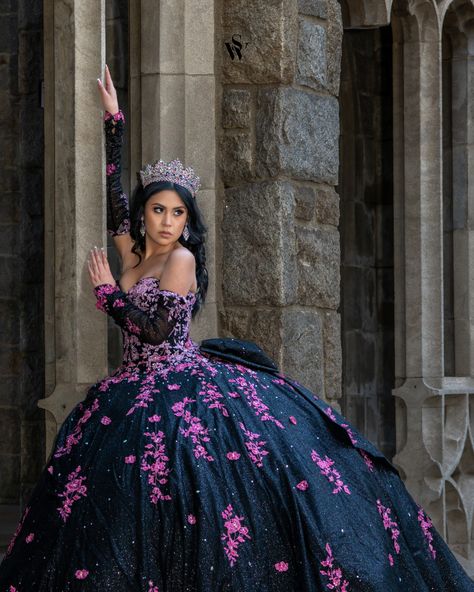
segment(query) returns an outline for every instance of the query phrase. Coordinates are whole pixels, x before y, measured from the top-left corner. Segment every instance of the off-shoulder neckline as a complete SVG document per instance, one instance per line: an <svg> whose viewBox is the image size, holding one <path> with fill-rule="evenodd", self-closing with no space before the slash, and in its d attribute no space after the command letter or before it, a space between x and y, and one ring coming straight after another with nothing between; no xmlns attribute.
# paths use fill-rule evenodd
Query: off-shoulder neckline
<svg viewBox="0 0 474 592"><path fill-rule="evenodd" d="M142 276L131 286L127 292L124 291L118 279L117 284L123 292L127 295L143 280L153 280L159 283L160 279L153 276ZM165 289L161 292L173 294L182 298L187 298L189 295L196 296L196 292L190 290L186 296L173 291Z"/></svg>

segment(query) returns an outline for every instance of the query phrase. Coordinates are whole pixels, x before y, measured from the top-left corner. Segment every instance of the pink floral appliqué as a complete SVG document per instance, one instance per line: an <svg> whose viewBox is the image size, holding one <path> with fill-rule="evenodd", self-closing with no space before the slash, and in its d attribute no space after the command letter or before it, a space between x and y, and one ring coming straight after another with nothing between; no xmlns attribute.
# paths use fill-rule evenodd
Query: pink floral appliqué
<svg viewBox="0 0 474 592"><path fill-rule="evenodd" d="M243 526L242 523L245 517L234 515L233 505L229 504L225 510L221 512L222 517L225 521L224 526L226 530L221 536L221 540L225 541L224 548L227 557L231 567L234 565L239 555L237 549L241 543L245 542L245 538L252 539L248 533L248 528Z"/></svg>
<svg viewBox="0 0 474 592"><path fill-rule="evenodd" d="M245 445L248 451L248 454L254 464L259 467L263 466L262 458L270 453L264 447L267 441L260 440L259 442L258 438L260 438L260 434L252 432L246 429L245 425L241 422L239 422L239 426L249 440L245 441Z"/></svg>
<svg viewBox="0 0 474 592"><path fill-rule="evenodd" d="M436 557L436 551L433 546L432 541L433 543L433 536L430 530L433 526L432 520L428 517L421 506L417 506L419 507L418 514L418 521L421 527L428 544L429 551L433 559L437 558Z"/></svg>
<svg viewBox="0 0 474 592"><path fill-rule="evenodd" d="M103 416L101 419L101 424L105 425L109 425L111 423L111 419L107 416Z"/></svg>
<svg viewBox="0 0 474 592"><path fill-rule="evenodd" d="M188 523L192 525L196 524L196 518L193 514L189 514L187 517L187 519Z"/></svg>
<svg viewBox="0 0 474 592"><path fill-rule="evenodd" d="M396 553L399 554L400 552L400 547L397 539L400 533L397 522L391 518L391 510L389 507L385 507L381 502L380 499L377 499L377 508L379 513L383 520L384 530L390 530L394 548ZM389 562L392 567L393 565L393 557L392 558L389 553Z"/></svg>
<svg viewBox="0 0 474 592"><path fill-rule="evenodd" d="M237 460L240 458L241 454L235 451L231 451L227 453L226 456L229 460Z"/></svg>
<svg viewBox="0 0 474 592"><path fill-rule="evenodd" d="M167 466L169 459L166 453L165 444L165 433L160 430L156 432L145 431L144 435L148 437L151 441L145 445L145 451L141 461L141 470L148 473L148 484L152 486L150 497L152 503L156 504L160 501L171 501L171 495L163 493L162 487L167 484L169 474L171 469Z"/></svg>
<svg viewBox="0 0 474 592"><path fill-rule="evenodd" d="M89 571L86 569L78 569L77 571L76 569L75 575L76 579L82 580L86 579L89 574Z"/></svg>
<svg viewBox="0 0 474 592"><path fill-rule="evenodd" d="M139 387L139 392L135 399L134 403L131 408L127 411L126 416L130 415L135 412L136 408L148 408L148 404L153 401L153 393L159 393L159 389L154 388L156 378L154 373L150 373L144 378L143 378Z"/></svg>
<svg viewBox="0 0 474 592"><path fill-rule="evenodd" d="M116 165L113 163L111 163L106 165L106 175L109 176L113 174L116 170Z"/></svg>
<svg viewBox="0 0 474 592"><path fill-rule="evenodd" d="M363 458L365 463L371 473L372 472L374 471L374 463L365 451L359 449L359 452Z"/></svg>
<svg viewBox="0 0 474 592"><path fill-rule="evenodd" d="M34 533L29 533L31 534L28 534L25 540L26 540L26 543L30 543L34 540L35 536Z"/></svg>
<svg viewBox="0 0 474 592"><path fill-rule="evenodd" d="M4 556L8 556L11 552L18 536L22 529L25 520L30 510L30 506L27 506L19 523L16 529L7 549Z"/></svg>
<svg viewBox="0 0 474 592"><path fill-rule="evenodd" d="M269 421L274 423L281 429L285 429L285 426L277 419L269 413L269 408L257 394L256 385L242 376L236 378L229 379L228 383L235 383L237 389L242 391L246 398L250 406L261 421Z"/></svg>
<svg viewBox="0 0 474 592"><path fill-rule="evenodd" d="M208 461L213 461L215 460L212 455L208 453L203 443L210 441L208 433L208 429L203 426L199 417L191 415L191 412L185 409L186 405L194 402L197 400L186 397L172 405L172 409L175 415L182 418L189 426L189 427L185 429L181 427L179 429L183 436L187 438L190 437L194 445L194 454L195 458L203 458Z"/></svg>
<svg viewBox="0 0 474 592"><path fill-rule="evenodd" d="M229 417L229 413L228 410L222 401L223 395L219 390L218 386L214 383L203 380L201 390L199 391L199 395L203 396L203 402L208 403L209 408L214 408L219 409L224 417Z"/></svg>
<svg viewBox="0 0 474 592"><path fill-rule="evenodd" d="M129 319L131 318L127 318L125 322L125 327L128 332L137 335L139 335L141 331L140 327L137 326L134 322Z"/></svg>
<svg viewBox="0 0 474 592"><path fill-rule="evenodd" d="M341 568L334 566L334 559L330 545L327 543L325 547L326 549L327 555L326 559L320 562L323 567L328 568L325 570L320 570L320 573L328 578L329 582L327 583L326 588L335 592L349 592L349 582L344 579Z"/></svg>
<svg viewBox="0 0 474 592"><path fill-rule="evenodd" d="M82 438L82 426L89 420L92 415L99 407L99 400L96 398L93 402L90 408L86 408L83 414L77 422L71 433L67 436L65 445L57 448L56 452L54 453L54 457L57 458L70 453L72 449ZM83 406L80 402L80 405L81 410Z"/></svg>
<svg viewBox="0 0 474 592"><path fill-rule="evenodd" d="M78 466L75 470L70 473L67 478L68 480L64 492L59 494L59 498L64 498L62 506L57 508L62 519L65 523L71 512L71 506L82 497L87 496L87 486L82 483L86 480L86 476L78 476L81 470L81 466Z"/></svg>
<svg viewBox="0 0 474 592"><path fill-rule="evenodd" d="M95 305L97 309L101 310L103 312L107 312L107 296L115 292L119 291L118 285L107 284L103 284L98 286L94 289L94 292L97 300Z"/></svg>
<svg viewBox="0 0 474 592"><path fill-rule="evenodd" d="M302 480L304 481L299 482L296 486L299 490L304 491L308 489L308 483L306 480Z"/></svg>
<svg viewBox="0 0 474 592"><path fill-rule="evenodd" d="M297 421L295 417L290 415L289 420L293 425L297 425Z"/></svg>
<svg viewBox="0 0 474 592"><path fill-rule="evenodd" d="M286 572L288 569L289 565L287 562L281 561L279 562L274 564L275 569L280 572Z"/></svg>
<svg viewBox="0 0 474 592"><path fill-rule="evenodd" d="M124 461L127 464L131 464L135 463L136 459L137 458L133 455L128 455L130 456L125 456Z"/></svg>
<svg viewBox="0 0 474 592"><path fill-rule="evenodd" d="M148 585L149 587L148 592L159 592L159 590L158 586L155 586L152 580L149 580Z"/></svg>
<svg viewBox="0 0 474 592"><path fill-rule="evenodd" d="M321 474L323 474L331 484L334 484L334 488L332 492L334 494L340 493L342 491L347 494L351 494L349 487L342 480L339 472L334 467L335 462L326 455L323 460L315 450L311 450L311 459L317 464L320 469Z"/></svg>

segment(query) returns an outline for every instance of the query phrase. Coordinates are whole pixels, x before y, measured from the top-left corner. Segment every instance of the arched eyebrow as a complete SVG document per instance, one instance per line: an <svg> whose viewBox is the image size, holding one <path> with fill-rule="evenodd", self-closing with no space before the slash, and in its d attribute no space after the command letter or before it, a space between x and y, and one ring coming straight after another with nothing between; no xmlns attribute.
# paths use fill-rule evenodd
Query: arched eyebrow
<svg viewBox="0 0 474 592"><path fill-rule="evenodd" d="M168 209L164 205L158 202L155 202L151 205L154 206L159 206L165 208L163 209ZM177 206L171 209L186 209L186 206L182 205L183 206Z"/></svg>

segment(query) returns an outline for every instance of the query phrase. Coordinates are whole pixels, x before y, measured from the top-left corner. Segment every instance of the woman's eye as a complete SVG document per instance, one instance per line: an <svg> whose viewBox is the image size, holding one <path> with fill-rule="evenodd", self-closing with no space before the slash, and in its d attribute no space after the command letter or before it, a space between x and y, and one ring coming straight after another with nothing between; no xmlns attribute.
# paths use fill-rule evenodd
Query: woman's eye
<svg viewBox="0 0 474 592"><path fill-rule="evenodd" d="M176 211L174 212L179 215L183 214L183 211L178 210Z"/></svg>

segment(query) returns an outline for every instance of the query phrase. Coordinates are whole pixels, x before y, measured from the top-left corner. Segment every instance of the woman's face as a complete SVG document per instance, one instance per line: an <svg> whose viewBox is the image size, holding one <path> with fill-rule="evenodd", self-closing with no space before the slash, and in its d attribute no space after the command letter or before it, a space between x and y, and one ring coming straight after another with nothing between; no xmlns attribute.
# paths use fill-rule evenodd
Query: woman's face
<svg viewBox="0 0 474 592"><path fill-rule="evenodd" d="M173 190L163 190L149 197L145 205L144 217L147 239L162 245L168 245L177 241L182 234L187 218L187 209L181 197Z"/></svg>

